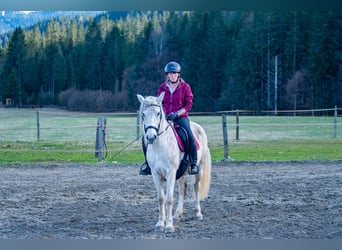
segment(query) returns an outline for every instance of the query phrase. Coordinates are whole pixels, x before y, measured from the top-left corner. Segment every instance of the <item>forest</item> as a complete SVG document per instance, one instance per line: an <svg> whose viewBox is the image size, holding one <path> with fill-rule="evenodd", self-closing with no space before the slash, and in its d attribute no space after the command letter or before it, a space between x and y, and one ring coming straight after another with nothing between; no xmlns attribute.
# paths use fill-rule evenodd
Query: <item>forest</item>
<svg viewBox="0 0 342 250"><path fill-rule="evenodd" d="M58 106L71 110L108 112L134 111L138 109L137 93L144 95L156 95L159 84L165 80L164 67L168 61L178 61L182 67L182 78L191 85L194 96L193 111L212 112L237 109L258 111L275 110L294 110L342 106L342 11L337 11L147 11L129 13L125 17L113 18L116 12L108 12L96 17L75 16L71 18L61 17L38 23L30 28L16 28L11 34L6 45L0 48L0 94L2 105L10 105L18 107L32 106Z"/></svg>

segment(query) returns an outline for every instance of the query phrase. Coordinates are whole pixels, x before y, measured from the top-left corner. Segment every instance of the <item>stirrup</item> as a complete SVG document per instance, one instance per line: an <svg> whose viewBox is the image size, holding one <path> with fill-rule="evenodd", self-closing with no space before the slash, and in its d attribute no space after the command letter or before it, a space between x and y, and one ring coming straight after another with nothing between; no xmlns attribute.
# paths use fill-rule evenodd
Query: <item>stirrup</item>
<svg viewBox="0 0 342 250"><path fill-rule="evenodd" d="M151 175L151 169L148 165L147 162L145 162L141 165L139 173L141 175Z"/></svg>
<svg viewBox="0 0 342 250"><path fill-rule="evenodd" d="M189 172L188 170L189 174L190 175L195 175L199 173L199 168L195 163L193 166L192 164L189 168Z"/></svg>

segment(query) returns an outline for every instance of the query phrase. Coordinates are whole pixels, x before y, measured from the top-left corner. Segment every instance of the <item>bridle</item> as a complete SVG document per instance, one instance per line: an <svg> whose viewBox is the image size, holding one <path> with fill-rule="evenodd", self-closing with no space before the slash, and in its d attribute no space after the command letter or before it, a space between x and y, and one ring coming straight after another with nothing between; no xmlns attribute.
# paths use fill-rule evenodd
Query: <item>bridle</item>
<svg viewBox="0 0 342 250"><path fill-rule="evenodd" d="M158 127L152 126L154 125L151 125L147 126L146 128L144 123L144 129L145 135L148 129L152 129L156 130L157 134L157 136L159 136L161 135L169 128L170 124L168 123L167 127L162 131L160 133L160 128L162 120L162 113L163 115L162 107L160 105L156 104L148 104L150 105L145 105L146 108L153 107L155 107L153 106L159 107L160 110L159 115L159 120ZM143 122L144 121L144 117L142 117Z"/></svg>

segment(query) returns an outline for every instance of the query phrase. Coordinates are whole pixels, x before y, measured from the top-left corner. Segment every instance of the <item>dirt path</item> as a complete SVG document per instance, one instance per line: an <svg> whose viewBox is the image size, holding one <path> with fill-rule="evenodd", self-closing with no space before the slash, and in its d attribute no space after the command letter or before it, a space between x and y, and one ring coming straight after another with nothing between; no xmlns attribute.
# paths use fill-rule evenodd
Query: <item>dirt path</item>
<svg viewBox="0 0 342 250"><path fill-rule="evenodd" d="M298 239L340 239L342 235L342 161L337 162L261 163L234 163L226 162L213 164L212 183L209 198L202 202L203 221L194 221L194 204L190 196L186 201L183 221L175 223L175 232L170 234L154 232L153 227L157 220L157 203L151 176L138 176L138 166L108 165L43 164L0 167L0 238L25 239L42 239L47 238L58 239L85 238L108 239L161 239L165 238L188 239L208 238L213 239Z"/></svg>

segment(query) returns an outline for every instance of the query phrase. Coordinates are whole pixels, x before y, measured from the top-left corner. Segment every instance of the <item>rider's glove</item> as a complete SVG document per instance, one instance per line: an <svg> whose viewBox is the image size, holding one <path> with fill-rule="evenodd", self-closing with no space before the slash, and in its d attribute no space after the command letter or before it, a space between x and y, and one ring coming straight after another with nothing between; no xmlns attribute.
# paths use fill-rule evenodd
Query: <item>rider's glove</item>
<svg viewBox="0 0 342 250"><path fill-rule="evenodd" d="M167 116L167 120L173 121L174 119L178 117L178 113L176 112L172 112L171 114Z"/></svg>

